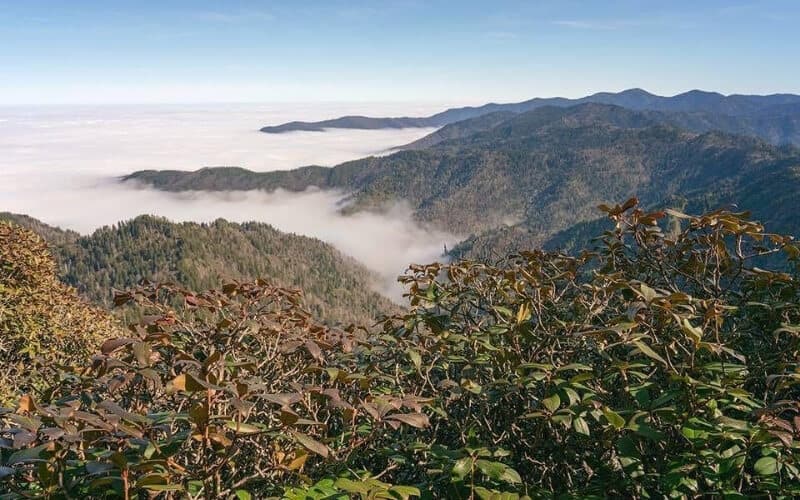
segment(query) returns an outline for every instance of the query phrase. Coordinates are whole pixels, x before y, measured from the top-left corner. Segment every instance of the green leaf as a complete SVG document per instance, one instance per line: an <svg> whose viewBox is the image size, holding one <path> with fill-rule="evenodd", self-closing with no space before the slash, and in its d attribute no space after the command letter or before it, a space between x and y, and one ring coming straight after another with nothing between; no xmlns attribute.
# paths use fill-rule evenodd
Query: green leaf
<svg viewBox="0 0 800 500"><path fill-rule="evenodd" d="M144 489L151 491L183 491L183 487L178 484L151 484L147 485L140 486Z"/></svg>
<svg viewBox="0 0 800 500"><path fill-rule="evenodd" d="M572 363L559 367L555 370L558 372L570 370L583 371L590 371L593 369L585 364L577 363Z"/></svg>
<svg viewBox="0 0 800 500"><path fill-rule="evenodd" d="M616 429L621 429L625 426L625 422L624 418L620 416L620 415L609 408L603 408L603 414L611 425Z"/></svg>
<svg viewBox="0 0 800 500"><path fill-rule="evenodd" d="M521 477L517 471L512 468L507 466L499 479L508 483L517 484L522 483Z"/></svg>
<svg viewBox="0 0 800 500"><path fill-rule="evenodd" d="M507 307L501 306L500 306L499 305L494 307L495 311L508 318L514 317L515 316L513 312L509 309Z"/></svg>
<svg viewBox="0 0 800 500"><path fill-rule="evenodd" d="M693 339L695 344L701 343L703 331L701 327L697 327L693 326L687 318L683 318L681 324L682 329L686 335Z"/></svg>
<svg viewBox="0 0 800 500"><path fill-rule="evenodd" d="M482 386L471 380L463 380L461 386L465 389L474 394L480 394L482 390Z"/></svg>
<svg viewBox="0 0 800 500"><path fill-rule="evenodd" d="M203 485L202 481L198 480L190 480L187 484L187 492L192 496L198 496L203 489Z"/></svg>
<svg viewBox="0 0 800 500"><path fill-rule="evenodd" d="M422 362L420 353L417 351L413 349L408 349L407 353L410 359L418 371L421 367L421 362Z"/></svg>
<svg viewBox="0 0 800 500"><path fill-rule="evenodd" d="M335 487L340 489L349 493L356 493L366 495L370 494L370 487L366 484L360 481L354 481L350 479L344 478L338 478L335 483Z"/></svg>
<svg viewBox="0 0 800 500"><path fill-rule="evenodd" d="M13 465L18 463L22 463L40 459L40 453L46 449L49 444L45 444L34 447L22 449L13 453L9 458L6 465Z"/></svg>
<svg viewBox="0 0 800 500"><path fill-rule="evenodd" d="M422 496L420 491L417 487L397 485L389 488L390 493L395 493L405 500L413 496Z"/></svg>
<svg viewBox="0 0 800 500"><path fill-rule="evenodd" d="M235 491L235 494L238 500L252 500L252 495L249 491L239 489Z"/></svg>
<svg viewBox="0 0 800 500"><path fill-rule="evenodd" d="M656 291L644 283L640 283L640 290L642 297L649 303L660 295Z"/></svg>
<svg viewBox="0 0 800 500"><path fill-rule="evenodd" d="M772 475L778 473L779 465L775 457L768 456L761 458L755 462L754 467L755 472L760 475Z"/></svg>
<svg viewBox="0 0 800 500"><path fill-rule="evenodd" d="M547 409L551 412L553 412L559 408L561 402L558 394L554 394L542 400L542 402Z"/></svg>
<svg viewBox="0 0 800 500"><path fill-rule="evenodd" d="M456 461L452 469L452 474L459 480L464 478L468 474L469 474L472 468L472 457L466 457Z"/></svg>
<svg viewBox="0 0 800 500"><path fill-rule="evenodd" d="M590 431L587 422L581 417L577 417L573 419L572 425L575 431L581 434L588 436L590 435Z"/></svg>
<svg viewBox="0 0 800 500"><path fill-rule="evenodd" d="M113 469L114 466L112 464L103 462L95 461L88 461L85 465L86 472L91 475L101 474Z"/></svg>
<svg viewBox="0 0 800 500"><path fill-rule="evenodd" d="M489 478L497 481L501 481L511 483L517 483L521 482L521 478L517 472L505 464L500 462L496 462L480 459L475 462L476 467Z"/></svg>
<svg viewBox="0 0 800 500"><path fill-rule="evenodd" d="M492 462L488 460L475 460L475 466L488 477L491 479L499 480L503 473L506 469L506 464L499 462Z"/></svg>
<svg viewBox="0 0 800 500"><path fill-rule="evenodd" d="M651 358L658 361L667 366L667 362L658 354L643 342L639 341L634 341L633 343L642 353Z"/></svg>
<svg viewBox="0 0 800 500"><path fill-rule="evenodd" d="M0 466L0 480L4 479L4 478L12 475L16 472L13 468L4 466Z"/></svg>

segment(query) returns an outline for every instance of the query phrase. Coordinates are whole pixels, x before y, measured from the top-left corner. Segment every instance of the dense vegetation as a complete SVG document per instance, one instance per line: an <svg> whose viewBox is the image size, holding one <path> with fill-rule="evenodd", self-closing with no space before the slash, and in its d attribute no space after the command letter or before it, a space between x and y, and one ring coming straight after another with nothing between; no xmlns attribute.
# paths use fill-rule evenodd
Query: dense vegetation
<svg viewBox="0 0 800 500"><path fill-rule="evenodd" d="M61 283L56 275L55 266L42 239L31 231L0 220L0 404L9 403L21 391L30 389L28 383L41 387L42 380L36 376L27 380L23 377L31 368L34 362L66 364L84 360L86 354L99 345L100 341L114 334L116 326L105 312L82 301L73 290Z"/></svg>
<svg viewBox="0 0 800 500"><path fill-rule="evenodd" d="M467 121L454 125L470 131L419 150L402 151L386 157L361 159L332 168L310 167L281 172L254 173L241 169L206 169L195 172L145 171L128 177L167 190L287 189L300 190L313 186L338 189L353 193L349 211L379 208L389 200L401 199L411 203L419 220L465 235L474 234L474 240L461 247L461 255L484 260L518 250L545 245L564 231L596 219L593 206L637 193L645 207L671 206L700 211L735 203L785 233L800 234L796 217L788 216L783 207L800 205L800 150L792 147L778 148L756 139L713 132L700 134L665 124L652 114L608 105L586 104L569 108L547 107L506 118L502 115L485 115L473 129ZM435 134L448 134L446 127Z"/></svg>
<svg viewBox="0 0 800 500"><path fill-rule="evenodd" d="M723 496L789 498L800 495L800 408L797 404L800 345L799 247L791 238L770 234L741 214L721 210L698 217L641 211L633 199L622 206L604 207L615 228L604 234L598 250L571 256L534 250L511 255L496 265L469 261L413 267L404 278L410 289L410 311L386 320L380 330L335 330L319 325L303 311L298 294L263 282L229 284L201 294L172 286L147 285L117 296L117 304L138 303L148 314L124 336L109 339L82 367L42 366L52 384L22 395L15 409L0 413L0 485L13 496L37 493L62 498L75 496L249 498L283 495L288 498L405 498L411 496L462 498ZM780 273L755 267L766 256L781 259Z"/></svg>
<svg viewBox="0 0 800 500"><path fill-rule="evenodd" d="M318 318L328 322L370 324L380 317L396 310L396 306L373 290L379 279L351 258L346 257L329 245L315 239L281 232L266 224L256 223L237 224L219 220L209 224L173 223L161 218L145 216L100 229L90 235L84 236L50 227L34 219L9 215L4 216L32 229L45 237L51 243L60 276L64 282L77 288L85 297L102 304L111 305L114 291L131 287L142 280L173 281L193 289L207 289L224 280L249 280L263 276L282 286L297 288L304 290L306 307Z"/></svg>
<svg viewBox="0 0 800 500"><path fill-rule="evenodd" d="M322 131L328 128L369 129L412 127L444 127L442 133L435 133L421 141L412 143L411 147L430 146L444 139L466 136L466 132L484 128L499 116L524 113L543 107L570 107L589 103L613 105L646 112L654 119L698 132L715 130L758 137L777 145L786 144L800 145L800 95L780 94L763 96L753 95L738 95L724 96L715 92L692 91L670 97L657 96L640 89L630 89L619 93L603 92L577 99L555 98L537 98L518 103L500 104L491 103L477 107L453 108L427 117L377 118L358 116L349 116L318 122L292 122L262 128L261 132L274 133L297 131Z"/></svg>

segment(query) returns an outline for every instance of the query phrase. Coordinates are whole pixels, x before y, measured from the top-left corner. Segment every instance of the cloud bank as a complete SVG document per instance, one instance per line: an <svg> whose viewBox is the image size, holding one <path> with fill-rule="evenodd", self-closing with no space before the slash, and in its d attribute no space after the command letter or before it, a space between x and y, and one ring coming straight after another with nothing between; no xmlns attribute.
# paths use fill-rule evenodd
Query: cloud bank
<svg viewBox="0 0 800 500"><path fill-rule="evenodd" d="M408 264L430 262L440 258L444 245L451 246L460 239L455 235L417 225L408 207L398 204L381 213L340 214L341 201L346 193L312 190L301 193L248 191L168 193L117 182L115 177L139 169L194 169L211 165L237 165L260 171L289 168L310 164L330 165L372 154L380 154L395 146L409 142L429 133L429 129L370 131L336 131L272 135L254 132L259 126L280 121L284 116L263 117L259 109L191 109L171 107L153 111L130 109L75 110L62 108L0 112L0 210L26 214L50 224L84 233L144 214L161 215L175 221L210 222L220 217L235 222L256 221L268 223L283 231L320 238L380 274L378 290L396 299L400 292L395 280ZM318 112L307 119L336 115L334 111ZM271 115L288 114L290 110L281 109Z"/></svg>
<svg viewBox="0 0 800 500"><path fill-rule="evenodd" d="M33 108L0 108L0 175L18 174L20 170L29 176L46 174L52 171L106 175L121 175L143 169L168 169L193 170L208 166L238 166L258 171L280 170L313 164L328 166L369 155L383 153L391 147L404 144L430 133L433 129L370 130L333 130L311 133L265 134L258 131L262 126L277 124L292 120L318 120L354 113L387 116L400 114L399 105L348 106L339 104L236 105L103 106L56 106ZM410 114L427 114L432 106L412 108L404 110Z"/></svg>

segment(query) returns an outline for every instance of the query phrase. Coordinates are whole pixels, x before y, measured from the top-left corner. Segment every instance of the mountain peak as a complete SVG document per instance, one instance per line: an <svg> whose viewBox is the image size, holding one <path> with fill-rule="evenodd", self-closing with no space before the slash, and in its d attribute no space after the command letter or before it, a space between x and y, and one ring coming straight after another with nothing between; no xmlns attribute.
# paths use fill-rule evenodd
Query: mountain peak
<svg viewBox="0 0 800 500"><path fill-rule="evenodd" d="M619 93L620 96L641 97L659 97L641 88L630 88L632 89L627 89Z"/></svg>
<svg viewBox="0 0 800 500"><path fill-rule="evenodd" d="M717 92L706 91L698 89L694 89L674 96L674 98L680 98L685 97L690 98L711 97L718 98L722 98L726 97L722 94Z"/></svg>

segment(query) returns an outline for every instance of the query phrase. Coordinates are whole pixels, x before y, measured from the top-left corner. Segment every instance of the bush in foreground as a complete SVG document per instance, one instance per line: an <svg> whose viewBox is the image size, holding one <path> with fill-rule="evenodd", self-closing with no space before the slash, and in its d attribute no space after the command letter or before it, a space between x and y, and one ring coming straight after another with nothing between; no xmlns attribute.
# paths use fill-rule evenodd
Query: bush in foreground
<svg viewBox="0 0 800 500"><path fill-rule="evenodd" d="M170 286L146 286L118 297L119 303L137 302L148 314L126 337L110 339L83 369L51 369L52 387L22 396L17 408L2 415L0 487L17 495L149 497L403 498L410 496L462 498L581 497L800 496L799 397L800 289L797 279L798 247L791 238L767 234L744 214L720 211L697 217L639 210L632 199L623 206L602 207L618 226L598 239L596 248L576 257L533 251L511 256L496 265L472 262L412 267L403 279L409 287L410 311L385 321L379 331L336 331L319 326L301 309L298 294L262 283L228 284L223 289L197 294ZM760 269L767 262L780 271Z"/></svg>
<svg viewBox="0 0 800 500"><path fill-rule="evenodd" d="M58 280L55 265L42 238L30 231L9 223L0 221L0 404L14 404L20 391L29 390L28 384L41 385L43 381L26 375L34 364L82 362L90 351L97 348L102 341L118 331L116 325L106 312L87 304L78 297L75 291Z"/></svg>

